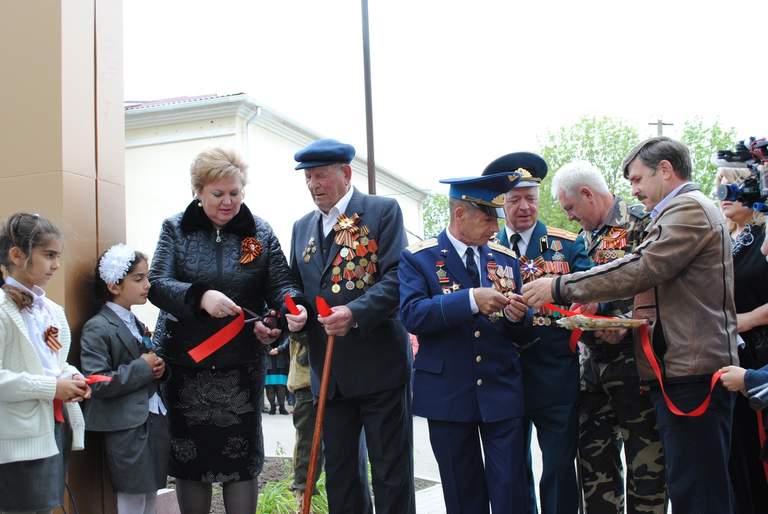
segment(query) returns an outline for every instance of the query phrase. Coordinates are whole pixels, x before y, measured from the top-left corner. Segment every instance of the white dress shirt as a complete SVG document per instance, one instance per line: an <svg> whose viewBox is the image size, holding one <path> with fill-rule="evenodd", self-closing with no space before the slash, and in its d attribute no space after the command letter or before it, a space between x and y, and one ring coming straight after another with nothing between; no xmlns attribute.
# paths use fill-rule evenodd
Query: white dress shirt
<svg viewBox="0 0 768 514"><path fill-rule="evenodd" d="M466 257L467 249L469 246L457 239L451 234L449 229L446 229L446 234L449 240L458 254L462 262L466 267ZM478 246L472 246L474 253L474 260L480 276L479 281L482 287L482 273L480 270L480 252ZM469 288L469 300L471 309L473 314L479 313L479 309L474 298L473 289L475 288Z"/></svg>
<svg viewBox="0 0 768 514"><path fill-rule="evenodd" d="M347 192L329 211L327 214L322 212L320 209L316 209L321 213L323 228L323 236L327 237L337 222L339 216L345 213L354 191L354 188L350 186Z"/></svg>
<svg viewBox="0 0 768 514"><path fill-rule="evenodd" d="M131 333L139 342L143 342L143 334L140 333L136 318L131 311L113 302L107 302L106 305L108 307L120 318ZM166 415L167 410L157 392L151 397L149 399L149 411L154 414Z"/></svg>
<svg viewBox="0 0 768 514"><path fill-rule="evenodd" d="M521 238L517 245L520 252L520 256L524 256L530 243L530 241L533 232L536 226L535 222L534 225L528 229L522 232L518 232ZM505 229L511 246L512 237L516 232L505 224Z"/></svg>
<svg viewBox="0 0 768 514"><path fill-rule="evenodd" d="M58 363L57 352L49 348L45 342L44 333L48 328L53 326L60 329L56 323L56 316L45 302L46 295L43 289L35 285L31 290L10 276L4 280L9 285L15 287L30 294L34 300L31 307L20 311L21 316L25 323L29 337L35 351L39 358L46 376L60 378L61 371Z"/></svg>

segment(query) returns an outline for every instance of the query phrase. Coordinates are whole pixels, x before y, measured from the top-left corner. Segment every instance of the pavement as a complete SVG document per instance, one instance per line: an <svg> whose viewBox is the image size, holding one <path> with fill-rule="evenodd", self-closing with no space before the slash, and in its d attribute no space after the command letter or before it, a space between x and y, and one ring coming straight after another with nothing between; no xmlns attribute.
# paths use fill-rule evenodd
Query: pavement
<svg viewBox="0 0 768 514"><path fill-rule="evenodd" d="M416 492L416 508L417 514L445 514L445 510L438 468L429 441L427 422L424 418L414 417L414 473L417 478L421 478L436 482L436 485ZM262 418L263 422L264 442L266 456L291 456L295 441L295 433L290 415L273 415L263 414ZM541 470L541 455L537 444L534 430L533 459L534 472L537 483Z"/></svg>

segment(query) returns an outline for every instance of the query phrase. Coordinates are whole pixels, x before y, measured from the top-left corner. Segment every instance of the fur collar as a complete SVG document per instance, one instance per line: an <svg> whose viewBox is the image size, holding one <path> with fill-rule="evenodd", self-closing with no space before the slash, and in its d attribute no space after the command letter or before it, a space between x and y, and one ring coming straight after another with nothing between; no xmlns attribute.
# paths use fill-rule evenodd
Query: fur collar
<svg viewBox="0 0 768 514"><path fill-rule="evenodd" d="M214 225L198 204L198 200L193 200L187 207L183 214L181 221L181 228L183 232L187 233L200 230L205 231L214 230ZM256 228L253 215L246 205L242 202L238 214L229 221L221 230L222 232L235 234L241 237L255 236Z"/></svg>

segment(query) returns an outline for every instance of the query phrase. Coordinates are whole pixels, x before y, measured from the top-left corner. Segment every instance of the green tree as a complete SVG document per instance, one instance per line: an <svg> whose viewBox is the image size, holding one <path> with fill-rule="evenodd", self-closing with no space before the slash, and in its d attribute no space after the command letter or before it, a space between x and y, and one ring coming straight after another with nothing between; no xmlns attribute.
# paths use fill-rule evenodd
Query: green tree
<svg viewBox="0 0 768 514"><path fill-rule="evenodd" d="M700 185L703 193L711 195L715 186L714 181L717 169L715 165L711 163L711 157L718 149L731 149L735 147L735 131L733 127L726 129L720 126L718 122L708 125L698 118L684 122L681 140L689 148L692 164L692 180Z"/></svg>
<svg viewBox="0 0 768 514"><path fill-rule="evenodd" d="M575 124L561 128L557 131L547 135L540 152L548 165L550 171L540 187L540 218L545 224L577 232L581 229L578 223L570 222L556 200L552 199L551 188L552 177L561 166L575 160L585 160L597 166L604 174L609 188L613 193L626 198L630 196L629 184L623 179L621 164L624 158L640 138L636 129L620 119L605 117L584 117Z"/></svg>
<svg viewBox="0 0 768 514"><path fill-rule="evenodd" d="M424 231L424 238L436 237L448 224L449 220L449 214L448 199L447 195L439 193L430 193L424 202L422 208L422 215Z"/></svg>

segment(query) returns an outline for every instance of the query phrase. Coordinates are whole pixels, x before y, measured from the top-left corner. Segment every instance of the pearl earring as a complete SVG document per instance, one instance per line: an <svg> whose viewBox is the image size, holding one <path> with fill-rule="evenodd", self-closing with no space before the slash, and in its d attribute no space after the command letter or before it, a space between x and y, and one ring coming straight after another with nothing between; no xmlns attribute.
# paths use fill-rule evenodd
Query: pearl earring
<svg viewBox="0 0 768 514"><path fill-rule="evenodd" d="M202 207L202 202L199 200L198 199L197 205L198 207Z"/></svg>

